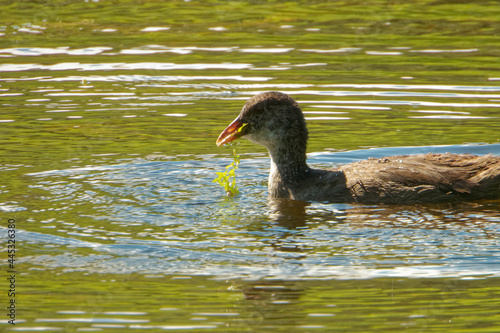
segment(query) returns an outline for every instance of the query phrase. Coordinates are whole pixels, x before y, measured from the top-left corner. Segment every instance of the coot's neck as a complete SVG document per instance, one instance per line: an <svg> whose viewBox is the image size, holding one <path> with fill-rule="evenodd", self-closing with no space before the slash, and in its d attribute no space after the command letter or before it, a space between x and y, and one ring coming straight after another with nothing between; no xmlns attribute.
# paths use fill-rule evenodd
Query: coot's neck
<svg viewBox="0 0 500 333"><path fill-rule="evenodd" d="M306 145L291 141L289 141L283 145L276 145L272 147L267 147L271 158L271 167L269 177L269 182L268 186L269 194L273 197L289 197L291 190L306 177L310 169L306 162Z"/></svg>

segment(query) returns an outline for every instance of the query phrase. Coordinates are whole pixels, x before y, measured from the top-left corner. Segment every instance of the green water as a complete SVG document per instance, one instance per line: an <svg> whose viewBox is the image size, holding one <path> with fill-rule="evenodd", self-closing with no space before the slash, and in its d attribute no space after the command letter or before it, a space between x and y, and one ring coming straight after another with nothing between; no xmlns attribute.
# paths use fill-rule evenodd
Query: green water
<svg viewBox="0 0 500 333"><path fill-rule="evenodd" d="M38 304L27 306L22 312L25 318L35 320L41 316L50 316L50 321L39 320L37 325L49 325L71 331L91 325L77 322L78 318L93 318L93 327L112 332L122 332L128 325L145 330L201 330L218 329L224 332L307 332L326 331L399 332L403 330L413 332L471 331L476 332L495 332L499 320L498 305L500 294L498 279L465 281L452 279L425 279L419 280L391 279L337 281L282 281L278 280L256 281L215 281L200 277L173 276L165 277L148 277L133 275L92 275L94 282L89 285L88 278L79 274L66 274L51 276L39 272L31 274L39 279L34 282L24 281L26 297L38 297ZM72 298L79 304L66 311L60 311L68 305L68 297ZM46 283L44 279L58 280L58 284ZM119 317L123 322L111 323Z"/></svg>
<svg viewBox="0 0 500 333"><path fill-rule="evenodd" d="M311 162L325 167L381 152L389 154L428 152L433 146L452 145L459 152L498 154L500 91L499 2L423 1L398 2L376 1L168 1L3 1L0 5L0 220L3 228L1 306L8 305L6 220L17 220L16 326L7 324L8 316L0 317L0 331L115 331L324 332L499 332L499 200L455 206L395 207L352 207L317 204L288 207L292 215L277 219L265 197L267 161L264 149L245 141L237 147L243 158L237 181L243 194L229 200L211 180L228 163L231 150L215 147L215 138L238 113L247 98L261 91L284 90L298 100L306 114L310 136L308 153L347 153L309 157Z"/></svg>
<svg viewBox="0 0 500 333"><path fill-rule="evenodd" d="M471 87L458 102L481 103L489 100L474 86L497 86L499 62L497 7L483 4L462 4L433 1L390 5L383 1L357 3L329 2L270 2L140 2L118 1L111 5L105 2L16 2L2 7L5 36L0 39L0 48L65 47L76 49L106 46L109 50L93 55L50 54L43 56L16 56L3 58L2 63L16 64L31 63L46 66L70 62L83 64L157 62L177 64L216 63L253 64L250 69L159 70L155 69L113 70L112 75L145 75L149 78L139 86L133 77L127 82L93 82L83 90L80 80L40 82L36 80L9 81L8 78L70 76L109 76L109 70L42 70L2 72L2 88L13 94L2 106L2 114L19 122L2 124L2 159L9 160L15 152L17 162L33 159L33 149L42 149L45 161L59 161L71 158L86 158L89 154L133 152L143 154L161 150L168 155L210 153L218 153L211 140L241 107L241 101L219 101L212 91L229 93L240 88L223 80L190 80L184 84L174 76L225 76L264 77L264 82L242 82L242 85L256 83L319 85L326 84L419 84L462 85ZM454 144L466 142L498 142L498 127L487 119L467 120L449 120L444 127L442 119L417 122L407 119L408 106L395 106L390 114L373 115L370 111L357 111L350 122L329 126L311 124L311 152L326 148L351 149L363 146ZM200 103L171 106L134 108L119 100L105 99L108 112L89 111L91 102L87 95L66 97L51 96L47 102L27 104L26 100L40 98L42 87L70 92L105 94L118 90L132 95L130 102L149 96L164 97L165 101L186 101L182 94L198 90ZM201 51L184 54L165 52L143 55L119 54L122 50L143 49L156 45L172 48L270 48L293 49L283 53L260 53ZM72 116L86 116L81 120L66 121L66 114L53 114L50 122L36 121L41 109L71 105ZM166 136L164 119L151 112L170 111L190 114L188 118L176 119ZM40 33L21 33L17 31L30 24L42 26L46 29L31 29ZM483 117L496 114L497 109L472 109ZM150 26L170 27L166 31L140 32ZM173 84L154 81L160 76L173 76ZM456 110L455 106L443 104L437 109ZM131 120L122 116L139 112L139 117ZM228 30L220 32L208 28L220 26ZM347 52L327 52L343 48L353 49ZM336 88L356 92L356 88ZM385 99L368 95L366 99ZM401 97L408 102L416 98ZM335 133L333 139L324 133ZM201 120L206 126L196 126ZM102 32L106 28L117 31ZM292 28L279 28L290 24ZM446 51L434 53L427 50Z"/></svg>

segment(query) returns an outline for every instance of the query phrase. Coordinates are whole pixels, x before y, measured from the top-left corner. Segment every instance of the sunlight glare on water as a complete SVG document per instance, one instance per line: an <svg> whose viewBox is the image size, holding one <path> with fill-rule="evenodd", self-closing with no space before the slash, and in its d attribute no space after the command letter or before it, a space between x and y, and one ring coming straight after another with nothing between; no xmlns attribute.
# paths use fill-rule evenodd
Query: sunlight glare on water
<svg viewBox="0 0 500 333"><path fill-rule="evenodd" d="M234 199L224 198L222 191L214 197L215 186L209 186L215 171L223 168L227 160L208 158L192 161L135 160L123 164L55 170L28 174L34 181L30 187L50 193L45 199L52 209L63 211L90 204L92 208L83 214L82 224L67 224L65 219L49 221L57 229L55 234L21 233L26 241L92 248L95 254L75 268L72 254L28 258L33 262L44 262L53 267L62 267L67 271L85 269L99 272L120 273L124 270L155 274L187 274L253 278L272 276L282 279L292 278L333 277L344 279L396 276L400 277L497 276L500 253L495 239L490 238L491 233L497 233L500 217L487 205L466 204L455 212L446 206L428 207L384 207L338 204L275 202L267 203L265 183L269 161L251 157L244 159L238 173L242 194ZM318 165L339 165L360 159L398 154L415 154L423 151L460 153L471 150L500 153L499 145L475 146L412 147L315 154L310 155L310 163ZM84 225L99 220L100 228L89 228ZM113 226L119 226L128 232L116 232ZM447 220L461 222L447 226ZM477 258L483 258L481 266L477 266ZM81 244L72 237L83 240Z"/></svg>

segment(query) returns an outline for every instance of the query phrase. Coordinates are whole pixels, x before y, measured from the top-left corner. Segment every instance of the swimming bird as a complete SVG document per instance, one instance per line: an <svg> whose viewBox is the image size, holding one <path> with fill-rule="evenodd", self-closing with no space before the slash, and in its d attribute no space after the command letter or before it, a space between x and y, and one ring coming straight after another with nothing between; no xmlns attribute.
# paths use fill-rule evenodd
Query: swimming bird
<svg viewBox="0 0 500 333"><path fill-rule="evenodd" d="M271 162L268 184L269 197L308 201L320 201L350 203L366 203L409 204L413 203L465 201L489 198L500 198L500 157L491 155L479 156L468 154L431 154L390 156L381 158L372 158L345 165L337 169L327 170L315 169L308 166L306 153L308 134L306 123L300 105L291 97L281 92L265 92L250 98L243 107L237 118L221 133L216 142L218 146L223 145L241 137L264 146L269 151Z"/></svg>

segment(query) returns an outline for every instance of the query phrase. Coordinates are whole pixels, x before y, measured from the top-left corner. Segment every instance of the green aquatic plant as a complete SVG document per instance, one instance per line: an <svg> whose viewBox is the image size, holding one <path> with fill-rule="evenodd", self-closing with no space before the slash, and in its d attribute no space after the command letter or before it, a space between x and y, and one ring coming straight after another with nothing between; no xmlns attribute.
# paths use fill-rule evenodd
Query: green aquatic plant
<svg viewBox="0 0 500 333"><path fill-rule="evenodd" d="M239 192L238 187L236 183L236 169L238 169L240 162L240 156L236 152L236 147L239 143L231 142L226 145L232 148L232 156L233 160L230 164L226 166L226 170L223 172L216 172L217 177L212 181L218 183L222 187L223 187L225 191L227 196L236 196Z"/></svg>

